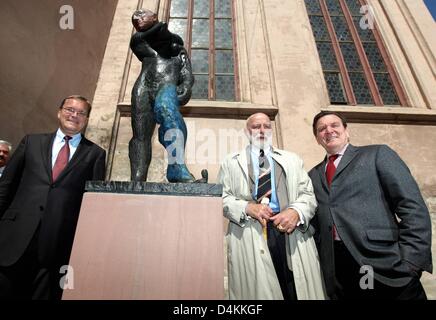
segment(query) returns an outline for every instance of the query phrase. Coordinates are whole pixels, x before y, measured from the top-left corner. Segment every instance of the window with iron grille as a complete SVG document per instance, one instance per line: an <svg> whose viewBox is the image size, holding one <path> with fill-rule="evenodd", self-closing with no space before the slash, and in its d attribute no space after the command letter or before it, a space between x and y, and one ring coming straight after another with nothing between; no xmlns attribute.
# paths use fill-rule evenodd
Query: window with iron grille
<svg viewBox="0 0 436 320"><path fill-rule="evenodd" d="M170 0L168 19L169 30L181 36L191 59L195 83L193 88L192 99L236 101L238 97L236 67L236 58L234 50L234 33L233 0Z"/></svg>
<svg viewBox="0 0 436 320"><path fill-rule="evenodd" d="M406 105L405 96L397 76L390 62L380 36L369 6L362 0L305 0L306 7L322 66L331 104L366 105Z"/></svg>

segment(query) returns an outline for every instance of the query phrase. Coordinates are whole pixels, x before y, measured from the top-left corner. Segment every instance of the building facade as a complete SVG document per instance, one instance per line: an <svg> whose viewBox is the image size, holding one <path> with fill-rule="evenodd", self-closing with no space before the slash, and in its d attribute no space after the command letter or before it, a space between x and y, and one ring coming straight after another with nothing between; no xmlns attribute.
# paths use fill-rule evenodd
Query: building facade
<svg viewBox="0 0 436 320"><path fill-rule="evenodd" d="M70 36L86 38L86 48L107 37L104 58L93 66L101 64L93 100L93 108L86 135L108 151L106 179L124 181L130 178L128 143L132 134L130 122L130 101L132 88L140 71L140 63L128 48L132 32L131 15L137 8L147 8L158 12L159 19L169 23L169 29L181 35L191 56L196 81L193 97L182 110L188 129L186 160L191 172L198 178L202 169L209 169L209 182L215 182L221 160L227 153L241 149L247 142L243 129L246 117L255 112L264 112L272 118L276 147L298 153L303 158L307 171L323 159L324 153L313 137L311 125L313 116L321 110L333 110L343 113L348 118L351 141L355 145L388 144L405 160L417 181L432 215L434 245L436 249L436 151L433 144L436 139L436 42L435 23L422 0L120 0L107 2L103 13L87 2L85 10L79 11L79 1L70 1L76 6L77 28L81 30L80 12L88 12L88 31L100 25L89 22L113 17L111 28L107 22L100 38L72 32ZM35 83L35 96L48 96L57 102L72 88L62 86L62 80L54 76L63 70L64 56L60 48L51 52L58 64L46 66L45 70L53 70L52 81L39 89ZM166 155L155 134L153 141L153 155L148 181L165 182ZM18 119L12 123L23 122L23 129L10 124L3 128L16 131L43 131L30 115L40 112L36 107L30 111L8 112ZM422 280L430 298L436 299L436 276L425 273ZM79 68L74 93L78 93L91 67ZM57 125L54 112L52 117L40 125ZM58 11L46 15L57 23ZM60 1L43 0L58 9ZM63 90L54 93L50 83ZM92 53L90 59L100 59L97 53ZM19 91L7 101L18 99Z"/></svg>
<svg viewBox="0 0 436 320"><path fill-rule="evenodd" d="M129 111L132 86L140 70L140 64L128 49L129 40L133 30L129 20L135 8L148 8L158 12L160 20L169 22L169 28L183 37L186 46L191 55L196 81L193 98L182 110L188 127L186 158L189 167L195 176L199 178L201 169L208 169L211 183L215 181L220 162L225 154L241 149L246 142L243 131L245 120L254 111L266 112L273 119L276 146L301 154L308 170L324 158L323 150L316 142L311 131L311 122L315 114L321 110L341 111L348 119L352 143L356 145L374 144L389 144L406 161L417 181L432 213L433 223L436 218L436 152L430 143L436 139L436 62L435 58L436 42L434 21L421 0L383 0L377 1L343 0L235 1L215 0L120 0L116 10L94 99L94 112L87 131L88 136L109 151L107 178L113 180L129 180L128 144L131 134ZM155 137L148 181L165 181L165 153ZM435 277L426 273L422 278L430 298L436 298Z"/></svg>

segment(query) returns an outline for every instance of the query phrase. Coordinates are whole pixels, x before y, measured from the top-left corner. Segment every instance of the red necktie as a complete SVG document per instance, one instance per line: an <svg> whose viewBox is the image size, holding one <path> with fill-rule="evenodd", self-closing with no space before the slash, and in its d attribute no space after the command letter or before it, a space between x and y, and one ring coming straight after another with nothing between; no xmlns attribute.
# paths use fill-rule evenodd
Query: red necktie
<svg viewBox="0 0 436 320"><path fill-rule="evenodd" d="M326 177L329 188L330 186L336 170L336 166L335 166L334 162L338 157L340 155L336 154L328 157L328 162L326 170Z"/></svg>
<svg viewBox="0 0 436 320"><path fill-rule="evenodd" d="M61 148L58 154L57 158L53 167L52 172L53 181L55 181L59 175L61 173L68 163L70 154L69 144L69 140L72 138L69 136L65 136L64 138L65 142L64 146Z"/></svg>
<svg viewBox="0 0 436 320"><path fill-rule="evenodd" d="M332 181L336 170L336 166L335 166L334 162L338 157L340 155L336 154L328 157L328 162L326 170L326 178L329 188L330 186ZM334 241L335 240L340 240L340 238L337 232L336 226L333 223L332 233Z"/></svg>

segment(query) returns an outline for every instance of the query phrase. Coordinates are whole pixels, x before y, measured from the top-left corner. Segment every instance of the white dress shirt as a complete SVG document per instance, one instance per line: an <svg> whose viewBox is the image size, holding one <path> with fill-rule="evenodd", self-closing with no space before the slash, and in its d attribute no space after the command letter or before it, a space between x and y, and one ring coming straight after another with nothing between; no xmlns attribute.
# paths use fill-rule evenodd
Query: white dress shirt
<svg viewBox="0 0 436 320"><path fill-rule="evenodd" d="M56 136L53 143L52 152L52 168L54 165L60 150L64 145L65 143L64 137L67 136L61 131L60 127L56 132ZM69 140L69 143L70 153L69 159L70 161L76 151L78 146L79 145L82 138L81 133L79 133L72 136L72 139Z"/></svg>
<svg viewBox="0 0 436 320"><path fill-rule="evenodd" d="M349 144L348 142L344 147L344 148L340 150L340 151L336 153L334 153L338 155L338 156L334 162L335 167L337 168ZM327 152L327 162L325 166L325 172L327 169L328 160L329 156L334 155L332 154L328 154Z"/></svg>

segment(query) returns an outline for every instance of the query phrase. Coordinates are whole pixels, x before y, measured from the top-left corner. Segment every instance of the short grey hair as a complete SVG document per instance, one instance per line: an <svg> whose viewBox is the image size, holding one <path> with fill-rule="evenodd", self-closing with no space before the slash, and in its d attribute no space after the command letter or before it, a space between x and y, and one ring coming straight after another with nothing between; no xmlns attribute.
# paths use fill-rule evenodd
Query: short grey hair
<svg viewBox="0 0 436 320"><path fill-rule="evenodd" d="M7 145L9 149L10 152L12 149L12 144L9 142L5 140L0 140L0 144Z"/></svg>

